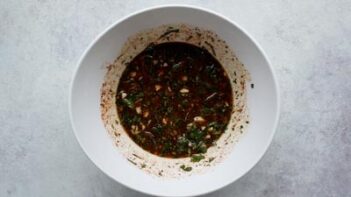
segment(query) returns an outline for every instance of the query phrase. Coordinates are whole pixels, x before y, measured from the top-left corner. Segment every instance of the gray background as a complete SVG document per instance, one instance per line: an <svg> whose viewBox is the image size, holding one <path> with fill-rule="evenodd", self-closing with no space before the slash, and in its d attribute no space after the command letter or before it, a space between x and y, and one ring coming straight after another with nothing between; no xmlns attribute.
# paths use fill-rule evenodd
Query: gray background
<svg viewBox="0 0 351 197"><path fill-rule="evenodd" d="M351 4L351 0L303 0L299 1L269 0L256 2L243 0L227 1L196 0L182 2L212 9L234 20L243 27L260 43L270 59L276 72L280 86L282 106L280 122L272 144L264 157L253 170L235 183L208 196L351 196ZM30 0L26 1L12 0L0 0L0 178L0 196L144 196L139 193L126 188L110 179L94 166L83 153L73 134L68 115L68 90L70 81L78 59L91 41L102 31L112 23L130 13L149 6L167 3L182 3L178 1L66 0Z"/></svg>

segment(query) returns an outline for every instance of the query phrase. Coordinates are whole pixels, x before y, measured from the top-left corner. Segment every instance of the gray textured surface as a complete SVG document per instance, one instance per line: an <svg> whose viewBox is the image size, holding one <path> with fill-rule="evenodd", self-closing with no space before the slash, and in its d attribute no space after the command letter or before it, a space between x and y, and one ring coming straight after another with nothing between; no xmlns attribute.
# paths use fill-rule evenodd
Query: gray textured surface
<svg viewBox="0 0 351 197"><path fill-rule="evenodd" d="M290 1L272 0L255 2L243 0L237 1L215 1L200 0L186 2L215 10L234 20L249 31L266 51L276 71L280 85L282 102L281 120L274 140L267 153L257 166L237 182L208 196L351 196L351 5L351 1L319 0ZM83 0L52 1L46 0L30 1L0 0L0 126L0 196L144 196L122 186L110 179L95 167L84 154L74 137L68 117L68 89L71 77L79 57L94 37L112 23L131 12L149 6L168 2L181 3L177 1L128 1L106 0L101 1Z"/></svg>

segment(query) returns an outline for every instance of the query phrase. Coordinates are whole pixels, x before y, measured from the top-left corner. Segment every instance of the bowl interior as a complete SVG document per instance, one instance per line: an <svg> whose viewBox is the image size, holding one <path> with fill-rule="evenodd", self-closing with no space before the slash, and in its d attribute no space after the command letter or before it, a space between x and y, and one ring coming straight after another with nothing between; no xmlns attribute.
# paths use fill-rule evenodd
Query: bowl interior
<svg viewBox="0 0 351 197"><path fill-rule="evenodd" d="M238 179L257 163L268 147L272 139L277 122L279 105L277 88L271 68L263 53L251 38L237 26L224 18L206 10L191 7L173 6L165 6L146 10L130 16L110 27L95 40L83 56L75 75L71 91L70 106L71 118L76 136L83 149L90 159L105 173L117 181L133 189L150 194L172 196L183 196L203 194L220 188ZM100 116L100 89L106 72L105 66L114 61L128 37L144 29L169 23L186 23L214 31L230 46L249 72L253 83L255 84L254 89L248 88L248 101L250 120L250 124L247 132L235 146L233 150L223 162L204 174L196 175L179 179L163 179L150 176L129 163L118 151L106 130Z"/></svg>

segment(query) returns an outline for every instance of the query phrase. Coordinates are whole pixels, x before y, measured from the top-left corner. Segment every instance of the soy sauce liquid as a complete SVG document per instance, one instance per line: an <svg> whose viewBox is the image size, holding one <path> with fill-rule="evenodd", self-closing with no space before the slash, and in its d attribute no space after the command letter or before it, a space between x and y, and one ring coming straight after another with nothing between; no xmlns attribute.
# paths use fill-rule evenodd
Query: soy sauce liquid
<svg viewBox="0 0 351 197"><path fill-rule="evenodd" d="M233 106L233 99L232 90L229 79L225 71L218 61L205 49L190 44L178 42L169 42L156 45L151 45L144 50L131 61L122 74L117 90L116 101L118 115L125 130L133 141L145 150L158 156L177 158L190 156L196 154L205 153L222 134L225 130L230 119Z"/></svg>

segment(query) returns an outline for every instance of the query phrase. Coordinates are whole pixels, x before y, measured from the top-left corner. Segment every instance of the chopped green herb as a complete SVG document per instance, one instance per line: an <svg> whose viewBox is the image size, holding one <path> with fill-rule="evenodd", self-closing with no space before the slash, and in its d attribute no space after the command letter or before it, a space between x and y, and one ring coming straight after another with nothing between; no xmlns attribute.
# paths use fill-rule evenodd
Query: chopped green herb
<svg viewBox="0 0 351 197"><path fill-rule="evenodd" d="M136 92L138 93L133 93L126 97L129 99L134 102L139 99L143 97L144 97L144 93L142 92Z"/></svg>
<svg viewBox="0 0 351 197"><path fill-rule="evenodd" d="M152 126L152 131L159 134L162 133L162 132L164 129L162 125L160 124L155 125L153 128Z"/></svg>
<svg viewBox="0 0 351 197"><path fill-rule="evenodd" d="M181 169L187 172L191 171L192 169L192 167L188 166L188 167L183 164L183 165L180 166Z"/></svg>
<svg viewBox="0 0 351 197"><path fill-rule="evenodd" d="M143 97L144 96L143 92L140 92L136 93L132 93L125 98L122 99L122 103L124 104L131 109L135 108L134 107L134 102L139 99Z"/></svg>
<svg viewBox="0 0 351 197"><path fill-rule="evenodd" d="M154 43L150 43L145 49L145 52L152 52L154 49L155 44Z"/></svg>
<svg viewBox="0 0 351 197"><path fill-rule="evenodd" d="M146 140L145 137L140 134L136 135L136 141L141 144L144 144Z"/></svg>
<svg viewBox="0 0 351 197"><path fill-rule="evenodd" d="M188 138L196 142L199 142L204 137L204 133L194 125L192 125L188 130Z"/></svg>
<svg viewBox="0 0 351 197"><path fill-rule="evenodd" d="M196 147L197 151L200 153L206 153L207 151L207 146L201 141Z"/></svg>
<svg viewBox="0 0 351 197"><path fill-rule="evenodd" d="M123 98L122 101L126 106L132 109L134 108L134 102L127 98Z"/></svg>
<svg viewBox="0 0 351 197"><path fill-rule="evenodd" d="M228 106L223 105L223 106L218 107L217 110L218 112L222 113L226 113L226 112L230 111L230 107Z"/></svg>
<svg viewBox="0 0 351 197"><path fill-rule="evenodd" d="M170 141L166 141L168 142L165 142L162 149L161 154L163 154L172 150L172 143Z"/></svg>
<svg viewBox="0 0 351 197"><path fill-rule="evenodd" d="M172 67L173 70L177 70L179 67L180 69L181 63L175 63L177 64L173 64Z"/></svg>
<svg viewBox="0 0 351 197"><path fill-rule="evenodd" d="M215 121L216 122L212 122L208 124L208 127L212 127L216 130L224 130L226 125L223 124Z"/></svg>
<svg viewBox="0 0 351 197"><path fill-rule="evenodd" d="M140 122L141 118L139 116L135 115L133 115L126 113L125 116L122 117L122 123L123 123L129 126L134 124L138 124Z"/></svg>
<svg viewBox="0 0 351 197"><path fill-rule="evenodd" d="M204 156L200 154L201 155L193 155L191 159L191 162L198 162L205 158Z"/></svg>
<svg viewBox="0 0 351 197"><path fill-rule="evenodd" d="M203 107L201 110L201 114L204 115L204 116L213 114L215 111L213 108L207 107Z"/></svg>
<svg viewBox="0 0 351 197"><path fill-rule="evenodd" d="M177 141L177 151L178 153L182 153L187 152L189 147L188 148L189 143L190 143L188 139L184 137L179 137Z"/></svg>

